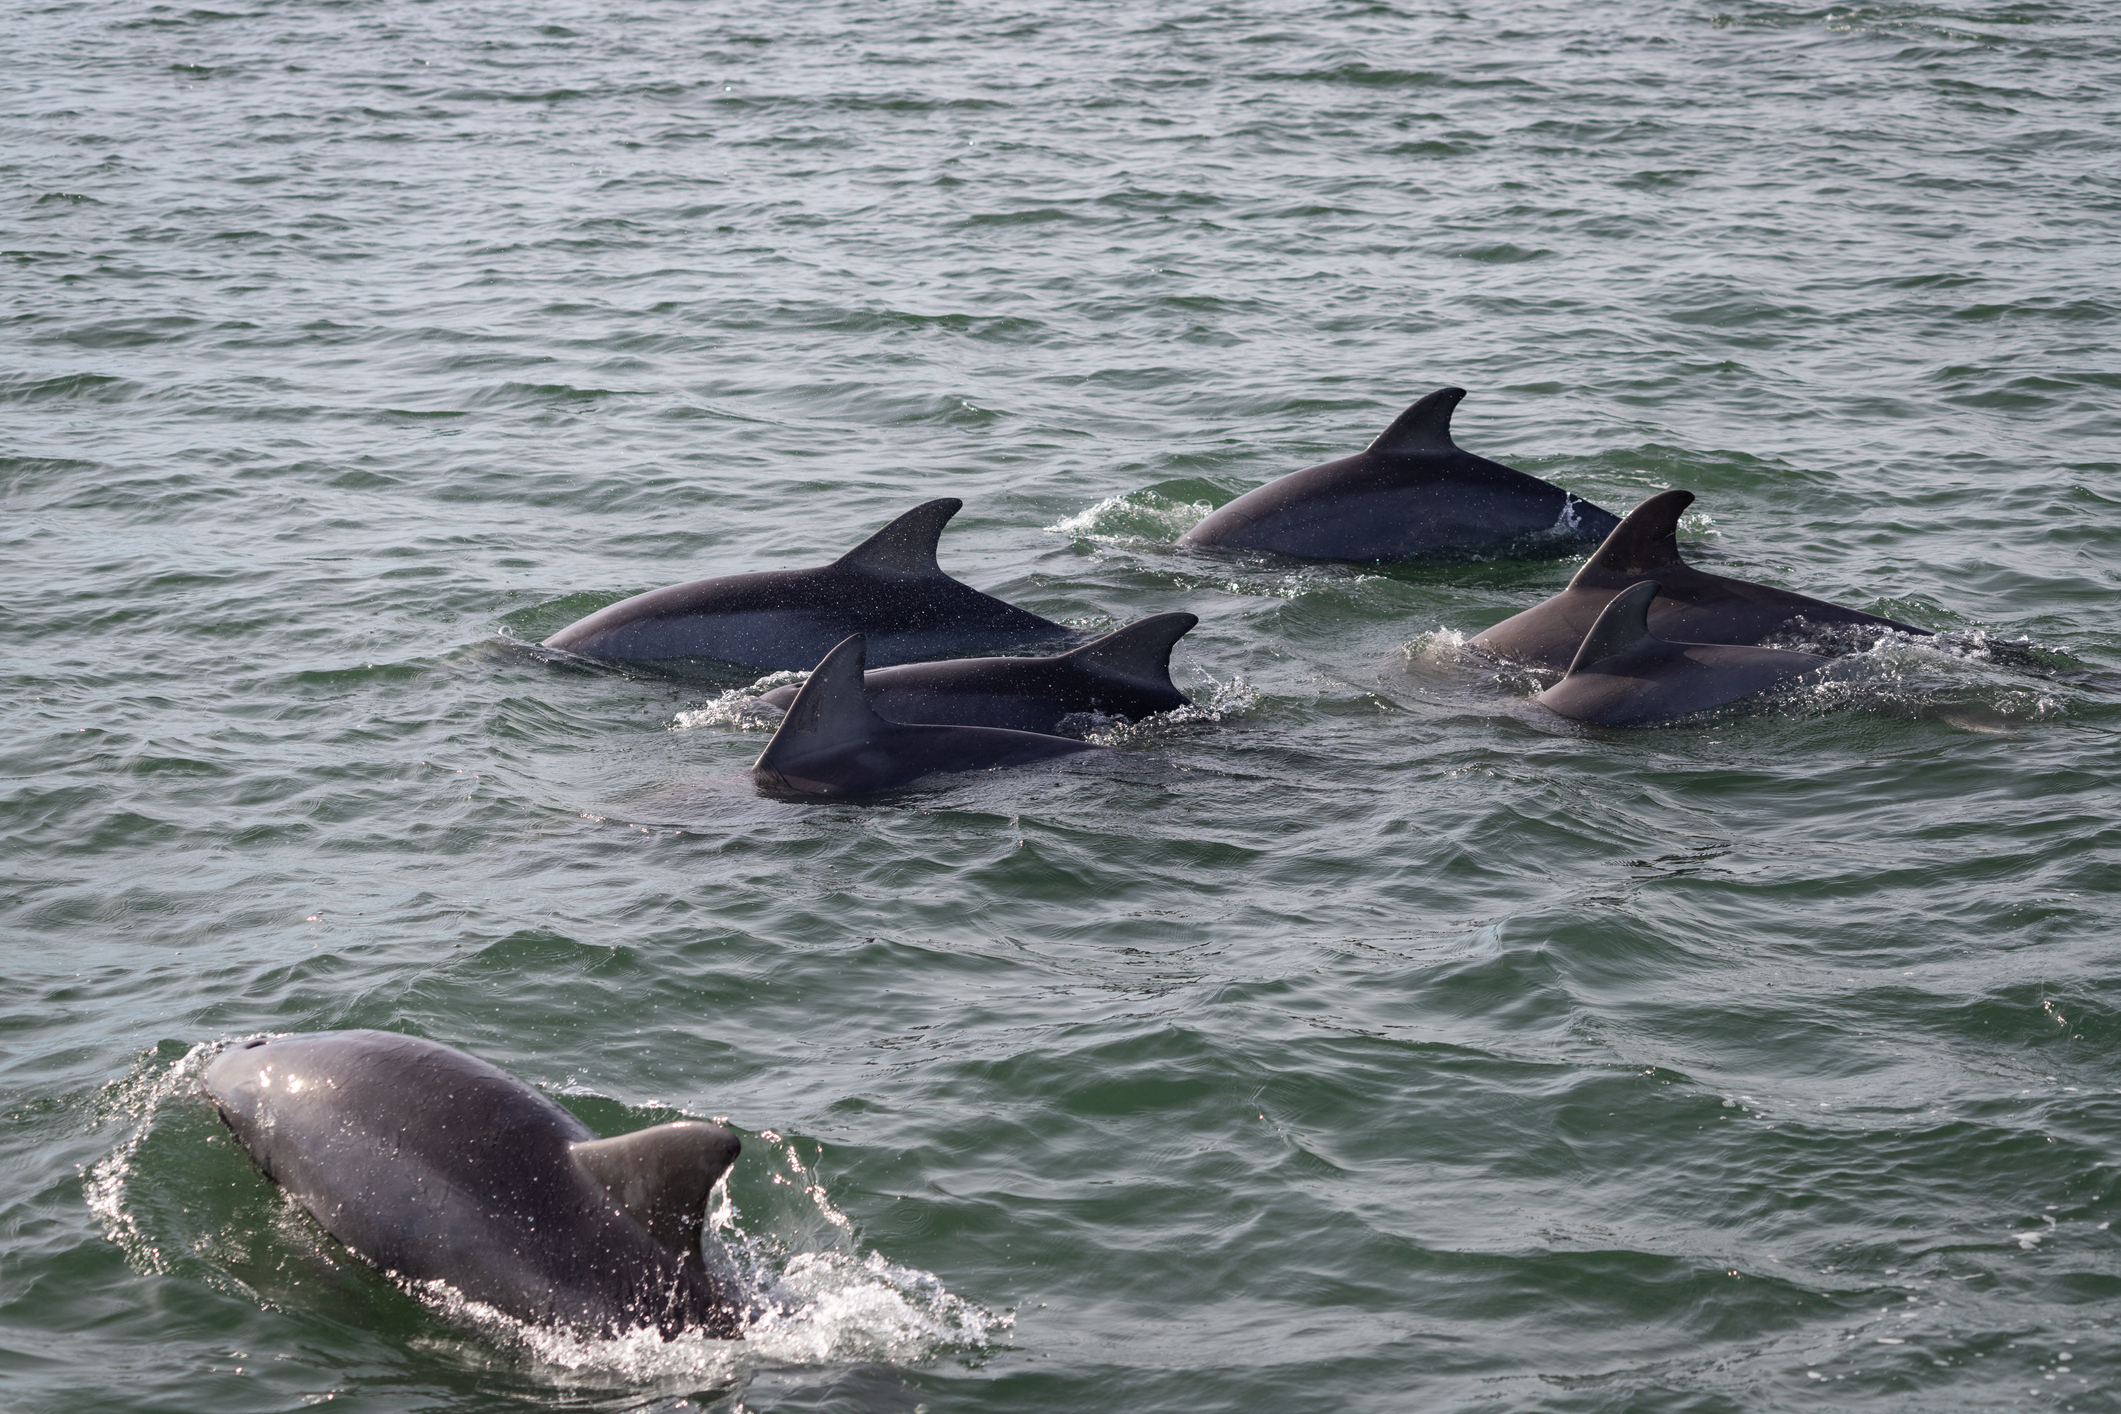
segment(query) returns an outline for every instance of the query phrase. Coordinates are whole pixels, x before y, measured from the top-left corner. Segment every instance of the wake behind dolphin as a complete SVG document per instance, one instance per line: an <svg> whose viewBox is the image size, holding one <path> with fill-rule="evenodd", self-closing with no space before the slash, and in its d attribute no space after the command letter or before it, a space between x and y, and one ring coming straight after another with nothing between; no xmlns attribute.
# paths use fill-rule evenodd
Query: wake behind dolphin
<svg viewBox="0 0 2121 1414"><path fill-rule="evenodd" d="M1870 639L1885 631L1928 637L1930 631L1774 587L1710 574L1687 565L1679 553L1676 535L1680 514L1696 499L1692 492L1674 489L1646 498L1618 524L1562 592L1491 627L1471 640L1472 645L1511 661L1554 670L1567 668L1606 605L1626 587L1654 578L1660 589L1649 611L1649 624L1658 635L1678 641L1753 645L1780 634L1835 628L1864 630Z"/></svg>
<svg viewBox="0 0 2121 1414"><path fill-rule="evenodd" d="M205 1072L205 1087L227 1125L260 1168L356 1255L405 1281L438 1281L523 1321L609 1336L649 1327L669 1338L692 1329L717 1337L739 1336L739 1297L702 1259L700 1244L708 1193L739 1154L739 1137L718 1125L680 1121L601 1141L580 1120L534 1089L483 1061L428 1040L378 1031L344 1031L242 1043L222 1053Z"/></svg>
<svg viewBox="0 0 2121 1414"><path fill-rule="evenodd" d="M957 498L939 498L909 510L828 566L804 570L759 572L699 580L639 594L596 611L548 637L544 645L591 657L627 660L711 659L759 670L796 670L809 667L851 633L867 634L879 665L1003 650L1074 636L1070 629L971 588L943 573L936 558L940 533L963 504Z"/></svg>
<svg viewBox="0 0 2121 1414"><path fill-rule="evenodd" d="M1233 500L1201 520L1179 539L1180 546L1264 550L1308 558L1376 562L1444 553L1487 550L1548 536L1560 542L1603 538L1619 521L1610 513L1547 482L1461 450L1450 437L1451 414L1467 392L1446 386L1416 401L1361 453L1285 475Z"/></svg>

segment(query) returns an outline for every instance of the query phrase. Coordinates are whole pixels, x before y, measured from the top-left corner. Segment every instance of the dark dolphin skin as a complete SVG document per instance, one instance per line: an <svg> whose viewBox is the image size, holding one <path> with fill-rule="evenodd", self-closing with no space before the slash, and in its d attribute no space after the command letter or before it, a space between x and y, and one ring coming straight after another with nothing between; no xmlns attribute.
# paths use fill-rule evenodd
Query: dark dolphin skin
<svg viewBox="0 0 2121 1414"><path fill-rule="evenodd" d="M1830 660L1820 655L1749 646L1671 642L1654 635L1649 626L1647 609L1660 587L1655 581L1641 581L1613 597L1585 636L1565 678L1535 698L1560 716L1596 725L1627 726L1654 724L1726 704L1825 666Z"/></svg>
<svg viewBox="0 0 2121 1414"><path fill-rule="evenodd" d="M1675 531L1681 514L1696 496L1675 488L1645 499L1616 527L1561 593L1492 627L1472 639L1472 645L1509 660L1556 671L1568 666L1601 611L1623 588L1654 577L1661 589L1649 613L1654 631L1675 641L1753 645L1778 634L1837 628L1888 631L1928 637L1930 631L1769 586L1714 575L1689 567L1680 557Z"/></svg>
<svg viewBox="0 0 2121 1414"><path fill-rule="evenodd" d="M207 1070L204 1087L235 1136L260 1168L356 1255L405 1280L438 1281L521 1320L606 1336L648 1326L668 1338L690 1329L725 1338L738 1335L736 1296L701 1260L700 1239L707 1194L740 1151L738 1136L717 1125L680 1121L604 1140L540 1092L483 1061L431 1041L377 1031L342 1031L242 1043L222 1053Z"/></svg>
<svg viewBox="0 0 2121 1414"><path fill-rule="evenodd" d="M957 498L928 501L894 520L831 565L813 569L749 573L696 581L639 594L590 614L547 638L544 645L591 657L630 660L706 658L760 670L805 669L851 633L866 633L879 665L1005 649L1074 636L1068 628L979 592L941 572L936 549L943 526L963 505Z"/></svg>
<svg viewBox="0 0 2121 1414"><path fill-rule="evenodd" d="M1451 441L1450 418L1466 390L1445 386L1415 402L1362 453L1286 475L1233 500L1200 521L1177 542L1182 546L1264 550L1307 558L1375 562L1458 551L1477 551L1551 535L1557 545L1603 538L1618 521L1612 514L1544 481L1461 450Z"/></svg>
<svg viewBox="0 0 2121 1414"><path fill-rule="evenodd" d="M754 780L764 792L786 795L839 797L877 793L931 774L1018 765L1107 749L1069 738L989 727L895 723L874 712L864 693L864 641L858 634L837 645L819 664L795 696L775 736L751 769Z"/></svg>
<svg viewBox="0 0 2121 1414"><path fill-rule="evenodd" d="M1092 713L1135 720L1189 703L1169 679L1169 658L1176 641L1199 622L1192 613L1176 612L1147 617L1066 653L1047 657L970 659L883 668L866 672L862 684L874 713L893 722L984 726L1051 734L1070 715ZM800 691L793 684L761 695L758 700L786 710Z"/></svg>

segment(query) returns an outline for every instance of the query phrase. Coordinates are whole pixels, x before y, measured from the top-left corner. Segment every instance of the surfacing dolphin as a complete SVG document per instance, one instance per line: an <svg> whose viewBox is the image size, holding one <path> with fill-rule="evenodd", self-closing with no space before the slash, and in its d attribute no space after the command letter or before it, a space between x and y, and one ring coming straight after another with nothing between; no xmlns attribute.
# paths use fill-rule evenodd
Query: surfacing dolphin
<svg viewBox="0 0 2121 1414"><path fill-rule="evenodd" d="M979 592L941 572L937 559L938 536L963 503L954 497L925 502L897 518L830 565L806 570L756 572L695 581L639 594L588 615L547 638L544 645L591 657L631 660L706 658L760 670L793 670L808 667L851 633L866 633L880 665L1011 648L1075 636L1068 628Z"/></svg>
<svg viewBox="0 0 2121 1414"><path fill-rule="evenodd" d="M1641 581L1613 597L1584 638L1566 676L1534 699L1561 716L1596 725L1633 726L1662 722L1730 703L1825 666L1832 660L1818 655L1759 647L1667 641L1651 632L1647 609L1661 587L1656 581Z"/></svg>
<svg viewBox="0 0 2121 1414"><path fill-rule="evenodd" d="M1107 749L1075 739L990 727L898 723L884 719L871 708L864 692L864 640L856 634L833 648L796 694L775 736L753 766L751 774L761 789L773 794L834 797L864 795L891 789L927 775L1019 765Z"/></svg>
<svg viewBox="0 0 2121 1414"><path fill-rule="evenodd" d="M1283 476L1241 496L1208 515L1178 540L1181 546L1263 550L1309 558L1371 562L1494 549L1516 542L1535 546L1545 536L1557 546L1604 537L1618 521L1611 513L1537 478L1461 450L1451 439L1450 418L1466 390L1445 386L1416 401L1362 453Z"/></svg>
<svg viewBox="0 0 2121 1414"><path fill-rule="evenodd" d="M676 1122L601 1141L573 1115L528 1085L467 1054L412 1036L362 1030L247 1041L224 1051L206 1071L205 1088L230 1129L260 1168L357 1256L405 1280L439 1282L519 1319L607 1337L645 1326L669 1338L691 1329L719 1337L739 1336L737 1295L701 1259L700 1238L708 1192L739 1154L738 1136L715 1124Z"/></svg>
<svg viewBox="0 0 2121 1414"><path fill-rule="evenodd" d="M1680 556L1676 535L1680 514L1696 499L1692 492L1674 489L1647 498L1625 517L1559 594L1480 633L1470 643L1499 657L1552 671L1568 667L1601 611L1624 588L1653 577L1661 587L1648 616L1653 631L1674 641L1754 645L1774 636L1799 637L1822 630L1853 629L1872 642L1884 630L1925 637L1930 631L1766 585L1709 574L1688 566Z"/></svg>
<svg viewBox="0 0 2121 1414"><path fill-rule="evenodd" d="M863 685L870 708L891 722L985 726L1052 735L1070 715L1091 714L1134 720L1187 705L1189 700L1169 680L1169 659L1176 641L1199 622L1192 613L1176 612L1146 617L1066 653L1047 657L966 659L875 669L864 674ZM786 710L795 700L800 688L792 684L761 695L759 701Z"/></svg>

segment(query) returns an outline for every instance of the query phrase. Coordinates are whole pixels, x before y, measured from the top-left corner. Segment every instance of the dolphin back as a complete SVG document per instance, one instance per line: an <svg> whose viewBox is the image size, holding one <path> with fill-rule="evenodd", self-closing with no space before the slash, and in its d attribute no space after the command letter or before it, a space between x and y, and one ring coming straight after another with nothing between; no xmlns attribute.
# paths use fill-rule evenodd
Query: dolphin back
<svg viewBox="0 0 2121 1414"><path fill-rule="evenodd" d="M1660 588L1647 613L1657 634L1676 642L1755 646L1771 638L1804 635L1867 645L1881 630L1928 637L1927 630L1775 587L1711 574L1687 564L1678 547L1677 530L1681 515L1696 498L1690 490L1670 489L1648 497L1627 514L1560 593L1475 635L1471 644L1502 658L1556 671L1572 663L1597 617L1622 589L1654 578Z"/></svg>
<svg viewBox="0 0 2121 1414"><path fill-rule="evenodd" d="M1615 595L1585 637L1566 676L1535 699L1559 715L1596 725L1635 726L1659 723L1731 703L1824 666L1829 661L1817 655L1750 646L1672 642L1659 637L1649 628L1648 609L1660 586L1654 580L1644 580Z"/></svg>
<svg viewBox="0 0 2121 1414"><path fill-rule="evenodd" d="M1408 407L1362 453L1286 475L1239 497L1209 515L1182 536L1180 545L1269 550L1304 557L1372 562L1443 553L1479 551L1547 536L1559 541L1605 536L1618 519L1556 486L1458 448L1451 435L1450 416L1467 394L1459 387L1439 388Z"/></svg>
<svg viewBox="0 0 2121 1414"><path fill-rule="evenodd" d="M943 573L937 558L939 536L963 503L954 497L922 503L894 519L831 564L809 569L756 572L692 581L638 594L591 613L548 637L543 645L593 657L622 660L711 659L757 670L807 668L851 633L866 633L878 663L906 662L1069 637L1067 628L979 591Z"/></svg>
<svg viewBox="0 0 2121 1414"><path fill-rule="evenodd" d="M649 1326L669 1337L687 1328L736 1335L736 1297L702 1263L697 1222L680 1211L710 1188L737 1154L737 1138L718 1126L683 1123L602 1141L555 1102L496 1067L437 1043L393 1033L351 1030L231 1046L207 1069L205 1088L233 1134L263 1171L355 1254L405 1281L437 1281L521 1320L608 1334Z"/></svg>
<svg viewBox="0 0 2121 1414"><path fill-rule="evenodd" d="M1179 612L1151 616L1107 634L1067 653L1041 657L988 657L887 667L865 671L862 684L870 709L889 723L982 726L1049 734L1058 732L1070 716L1097 714L1133 720L1186 705L1188 700L1169 680L1169 658L1176 641L1199 621L1194 614ZM760 695L760 703L787 711L798 697L801 688L787 685Z"/></svg>
<svg viewBox="0 0 2121 1414"><path fill-rule="evenodd" d="M877 793L931 774L1018 765L1105 748L1067 738L993 727L902 723L885 720L869 705L864 682L864 640L855 634L834 648L803 683L774 737L752 767L753 778L762 790L781 795L841 797Z"/></svg>

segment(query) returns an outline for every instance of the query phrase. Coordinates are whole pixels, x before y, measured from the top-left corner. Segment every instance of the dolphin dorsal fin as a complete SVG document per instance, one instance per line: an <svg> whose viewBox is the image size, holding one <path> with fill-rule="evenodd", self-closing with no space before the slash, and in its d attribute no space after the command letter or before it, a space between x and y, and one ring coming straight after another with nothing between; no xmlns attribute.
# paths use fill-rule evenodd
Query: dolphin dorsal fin
<svg viewBox="0 0 2121 1414"><path fill-rule="evenodd" d="M1648 606L1660 587L1655 580L1644 580L1628 587L1610 601L1583 640L1568 672L1573 674L1613 656L1662 641L1652 634L1647 623Z"/></svg>
<svg viewBox="0 0 2121 1414"><path fill-rule="evenodd" d="M577 1165L603 1187L619 1208L680 1258L698 1255L705 1208L712 1187L732 1165L741 1148L737 1135L719 1125L681 1120L609 1139L575 1142L569 1149Z"/></svg>
<svg viewBox="0 0 2121 1414"><path fill-rule="evenodd" d="M1177 640L1199 623L1196 615L1186 612L1173 612L1150 616L1113 631L1063 655L1068 660L1118 676L1149 682L1176 692L1169 679L1169 659Z"/></svg>
<svg viewBox="0 0 2121 1414"><path fill-rule="evenodd" d="M1632 577L1662 569L1688 568L1679 553L1676 532L1681 513L1697 498L1689 491L1675 489L1662 492L1643 500L1626 515L1572 579L1571 588L1580 580L1590 587L1604 587L1601 581L1612 575Z"/></svg>
<svg viewBox="0 0 2121 1414"><path fill-rule="evenodd" d="M905 512L841 557L836 563L840 567L893 576L942 576L937 557L938 540L945 525L963 507L961 499L940 497Z"/></svg>
<svg viewBox="0 0 2121 1414"><path fill-rule="evenodd" d="M868 739L891 725L870 709L863 681L866 652L866 636L857 633L842 641L825 656L791 702L777 732L755 764L754 769L774 770L785 760Z"/></svg>
<svg viewBox="0 0 2121 1414"><path fill-rule="evenodd" d="M1457 450L1450 434L1450 420L1455 407L1468 395L1463 388L1445 387L1431 392L1407 408L1367 449L1370 454L1393 455L1445 452Z"/></svg>

